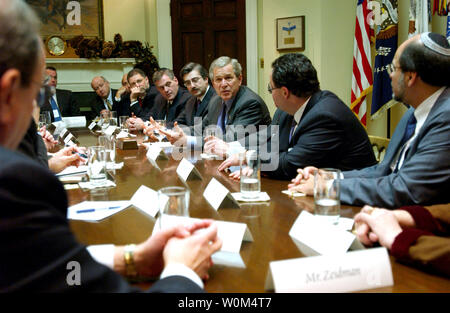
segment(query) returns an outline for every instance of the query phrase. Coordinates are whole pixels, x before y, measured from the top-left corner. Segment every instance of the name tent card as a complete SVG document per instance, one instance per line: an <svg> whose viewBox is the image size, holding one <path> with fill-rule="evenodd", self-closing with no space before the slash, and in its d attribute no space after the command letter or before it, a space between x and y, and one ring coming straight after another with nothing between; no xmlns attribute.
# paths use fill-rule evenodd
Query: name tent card
<svg viewBox="0 0 450 313"><path fill-rule="evenodd" d="M324 223L321 219L306 211L303 210L291 228L289 234L294 240L299 249L307 256L321 255L340 254L346 253L350 249L364 249L364 246L357 240L355 235L336 226Z"/></svg>
<svg viewBox="0 0 450 313"><path fill-rule="evenodd" d="M391 266L387 249L382 247L335 255L308 257L270 262L269 267L269 272L266 279L266 290L274 290L278 293L307 292L311 293L320 292L350 292L378 288L393 285L393 279Z"/></svg>
<svg viewBox="0 0 450 313"><path fill-rule="evenodd" d="M253 242L253 237L250 231L245 223L240 223L220 221L214 221L217 225L218 231L217 236L222 239L222 246L219 251L231 253L239 253L242 243L242 241ZM179 225L180 224L185 225L189 225L196 221L199 221L200 219L182 216L170 215L164 215L164 224L163 228ZM153 233L160 229L159 217L154 226Z"/></svg>
<svg viewBox="0 0 450 313"><path fill-rule="evenodd" d="M149 160L151 160L155 161L158 159L167 160L168 158L164 151L161 147L151 145L149 146L148 147L147 153L146 155Z"/></svg>
<svg viewBox="0 0 450 313"><path fill-rule="evenodd" d="M159 211L158 202L158 196L157 192L151 189L144 185L141 185L135 193L130 200L131 204L153 217L155 217Z"/></svg>
<svg viewBox="0 0 450 313"><path fill-rule="evenodd" d="M206 188L203 194L204 197L207 201L216 211L220 208L240 208L239 204L231 194L227 188L214 178L212 178L210 182Z"/></svg>
<svg viewBox="0 0 450 313"><path fill-rule="evenodd" d="M89 130L90 130L92 131L99 128L98 123L94 121L88 126Z"/></svg>
<svg viewBox="0 0 450 313"><path fill-rule="evenodd" d="M113 126L109 126L104 132L105 135L109 137L110 137L114 134L116 133L117 127L118 126L111 125Z"/></svg>
<svg viewBox="0 0 450 313"><path fill-rule="evenodd" d="M183 158L177 168L176 172L180 178L180 179L184 181L193 180L202 180L202 177L200 173L191 162L190 162L184 158Z"/></svg>

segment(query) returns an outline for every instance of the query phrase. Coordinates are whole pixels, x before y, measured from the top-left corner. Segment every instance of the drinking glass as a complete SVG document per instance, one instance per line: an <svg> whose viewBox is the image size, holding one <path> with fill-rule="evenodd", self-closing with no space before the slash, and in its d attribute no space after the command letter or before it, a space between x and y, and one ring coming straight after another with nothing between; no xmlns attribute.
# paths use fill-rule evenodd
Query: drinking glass
<svg viewBox="0 0 450 313"><path fill-rule="evenodd" d="M92 146L88 148L88 168L87 172L91 183L94 185L99 186L105 183L107 179L106 172L106 155L104 146Z"/></svg>
<svg viewBox="0 0 450 313"><path fill-rule="evenodd" d="M155 120L155 122L159 124L163 130L167 130L167 124L166 120ZM155 129L154 132L157 139L161 142L165 137L165 136L159 133L158 129Z"/></svg>
<svg viewBox="0 0 450 313"><path fill-rule="evenodd" d="M338 169L318 169L315 174L314 179L314 212L316 216L321 218L327 223L332 224L336 224L339 222L340 210L340 183L341 171Z"/></svg>
<svg viewBox="0 0 450 313"><path fill-rule="evenodd" d="M243 197L249 199L253 199L258 197L260 192L261 183L260 176L260 159L256 150L249 150L248 152L239 152L240 166L240 190Z"/></svg>
<svg viewBox="0 0 450 313"><path fill-rule="evenodd" d="M109 126L116 126L116 127L118 126L118 122L117 113L116 111L110 111L109 114L110 112Z"/></svg>
<svg viewBox="0 0 450 313"><path fill-rule="evenodd" d="M103 135L98 137L98 144L99 146L103 146L105 148L106 158L106 163L110 162L115 163L115 158L116 146L114 138L114 136L108 137L110 136Z"/></svg>
<svg viewBox="0 0 450 313"><path fill-rule="evenodd" d="M167 215L185 216L189 216L189 207L190 191L183 187L169 186L171 187L165 187L158 190L158 201L160 216L159 220L160 222L160 229L163 229L163 227L167 227L168 225L166 221Z"/></svg>
<svg viewBox="0 0 450 313"><path fill-rule="evenodd" d="M127 119L130 117L126 116L120 116L119 119L121 131L128 132L128 126Z"/></svg>

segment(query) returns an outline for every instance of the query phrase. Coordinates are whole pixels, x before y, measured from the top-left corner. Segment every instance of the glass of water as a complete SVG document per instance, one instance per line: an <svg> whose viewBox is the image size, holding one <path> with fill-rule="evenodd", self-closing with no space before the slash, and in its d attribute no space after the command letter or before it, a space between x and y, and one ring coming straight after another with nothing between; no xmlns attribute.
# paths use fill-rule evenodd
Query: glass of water
<svg viewBox="0 0 450 313"><path fill-rule="evenodd" d="M183 216L189 216L189 206L190 194L189 190L183 187L172 186L168 187L165 187L158 190L158 201L160 216L159 220L160 222L160 230L170 225L166 221L168 215Z"/></svg>
<svg viewBox="0 0 450 313"><path fill-rule="evenodd" d="M166 120L155 120L155 122L161 126L162 130L166 131L167 129L167 124ZM154 131L155 135L160 142L166 137L164 135L160 133L158 129L155 129Z"/></svg>
<svg viewBox="0 0 450 313"><path fill-rule="evenodd" d="M92 146L88 148L88 168L87 173L89 177L91 183L96 186L100 186L104 184L107 180L106 171L106 155L104 146Z"/></svg>
<svg viewBox="0 0 450 313"><path fill-rule="evenodd" d="M110 136L103 135L98 137L98 144L99 146L103 146L105 148L106 158L106 163L110 162L115 163L115 157L116 147L115 143L114 136L108 137Z"/></svg>
<svg viewBox="0 0 450 313"><path fill-rule="evenodd" d="M338 169L318 169L315 174L314 179L314 212L316 216L320 217L329 224L338 224L340 213L340 183L341 171Z"/></svg>
<svg viewBox="0 0 450 313"><path fill-rule="evenodd" d="M243 197L249 199L254 199L258 197L260 192L261 183L260 182L260 159L256 150L249 150L248 152L239 152L240 166L240 190Z"/></svg>
<svg viewBox="0 0 450 313"><path fill-rule="evenodd" d="M127 116L120 116L119 119L121 131L128 132L128 126L127 121L129 117Z"/></svg>

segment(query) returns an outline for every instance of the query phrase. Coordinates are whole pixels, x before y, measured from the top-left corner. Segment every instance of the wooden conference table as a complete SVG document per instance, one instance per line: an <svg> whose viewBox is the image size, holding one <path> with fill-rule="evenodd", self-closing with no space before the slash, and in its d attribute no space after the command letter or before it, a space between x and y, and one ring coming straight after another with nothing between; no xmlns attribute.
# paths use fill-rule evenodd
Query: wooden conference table
<svg viewBox="0 0 450 313"><path fill-rule="evenodd" d="M209 270L210 278L204 285L207 292L265 292L265 281L271 261L305 257L288 234L294 222L302 210L313 211L313 199L309 197L292 198L280 192L287 189L287 182L262 178L261 189L269 194L272 201L260 204L241 204L241 209L221 208L216 211L204 199L203 192L213 176L232 192L239 192L239 183L228 178L226 174L216 171L220 161L214 160L200 160L195 163L204 180L187 181L187 184L191 191L189 212L191 217L206 218L242 223L246 223L254 238L253 242L242 242L240 255L245 264L244 268L215 265ZM165 186L185 186L175 173L179 162L171 158L157 162L160 169L155 168L146 158L146 151L143 146L136 150L117 150L115 163L124 162L123 168L116 171L114 177L117 187L91 192L78 189L68 191L69 205L73 205L83 201L129 200L140 186L144 185L156 191ZM71 220L71 227L78 239L85 244L123 244L143 242L153 231L154 220L134 207L130 207L98 223ZM400 264L391 258L394 286L369 290L369 292L450 292L450 280L425 273L417 269ZM72 130L83 146L96 145L96 136L88 130ZM352 217L362 208L342 205L341 216ZM141 286L148 287L148 283Z"/></svg>

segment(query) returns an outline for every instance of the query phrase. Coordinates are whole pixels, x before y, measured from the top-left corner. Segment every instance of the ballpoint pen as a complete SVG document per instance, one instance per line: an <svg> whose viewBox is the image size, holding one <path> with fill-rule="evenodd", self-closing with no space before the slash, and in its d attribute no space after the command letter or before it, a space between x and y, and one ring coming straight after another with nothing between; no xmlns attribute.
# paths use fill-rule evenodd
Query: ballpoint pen
<svg viewBox="0 0 450 313"><path fill-rule="evenodd" d="M112 207L108 207L98 208L87 209L77 210L76 213L86 213L100 211L104 210L117 209L121 207L122 206L116 206Z"/></svg>

